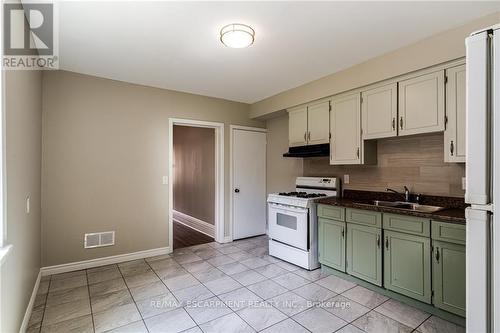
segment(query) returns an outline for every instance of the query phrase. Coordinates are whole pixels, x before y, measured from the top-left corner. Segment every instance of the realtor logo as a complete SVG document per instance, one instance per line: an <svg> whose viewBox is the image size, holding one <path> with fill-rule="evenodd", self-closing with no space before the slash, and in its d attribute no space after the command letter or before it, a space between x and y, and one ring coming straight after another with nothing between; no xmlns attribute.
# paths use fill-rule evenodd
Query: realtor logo
<svg viewBox="0 0 500 333"><path fill-rule="evenodd" d="M3 3L3 14L4 30L3 43L3 67L6 69L33 69L37 70L46 69L58 69L57 45L54 4L37 2L33 3Z"/></svg>

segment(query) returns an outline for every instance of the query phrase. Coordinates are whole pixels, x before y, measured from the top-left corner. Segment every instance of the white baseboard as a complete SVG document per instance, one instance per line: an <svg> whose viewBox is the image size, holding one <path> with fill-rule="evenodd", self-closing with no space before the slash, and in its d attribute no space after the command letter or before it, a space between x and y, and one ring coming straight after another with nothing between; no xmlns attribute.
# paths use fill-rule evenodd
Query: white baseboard
<svg viewBox="0 0 500 333"><path fill-rule="evenodd" d="M209 236L215 238L215 226L202 220L196 218L178 211L174 210L172 212L173 216L173 220L184 225Z"/></svg>
<svg viewBox="0 0 500 333"><path fill-rule="evenodd" d="M26 309L24 317L21 325L20 332L21 333L25 333L28 328L29 321L31 317L32 312L35 301L38 291L41 278L41 271L39 271L34 287L32 293L30 300Z"/></svg>
<svg viewBox="0 0 500 333"><path fill-rule="evenodd" d="M172 252L170 245L169 247L165 247L141 251L131 253L112 256L99 258L64 264L44 267L41 268L41 275L43 276L79 270L112 264L133 260L145 258L160 255L167 254Z"/></svg>

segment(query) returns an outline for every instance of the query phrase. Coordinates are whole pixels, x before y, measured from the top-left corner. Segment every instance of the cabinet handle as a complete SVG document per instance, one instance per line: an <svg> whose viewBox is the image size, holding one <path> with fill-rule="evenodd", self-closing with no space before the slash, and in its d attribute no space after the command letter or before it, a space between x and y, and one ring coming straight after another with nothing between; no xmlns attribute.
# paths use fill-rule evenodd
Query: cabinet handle
<svg viewBox="0 0 500 333"><path fill-rule="evenodd" d="M358 146L356 153L357 158L359 158L360 153L360 149Z"/></svg>
<svg viewBox="0 0 500 333"><path fill-rule="evenodd" d="M439 263L440 256L439 249L440 248L436 247L436 252L435 259L436 257L436 262Z"/></svg>
<svg viewBox="0 0 500 333"><path fill-rule="evenodd" d="M385 241L385 245L386 249L389 249L389 241L388 236L386 236Z"/></svg>
<svg viewBox="0 0 500 333"><path fill-rule="evenodd" d="M311 133L309 130L308 135L308 141L310 141L311 137Z"/></svg>
<svg viewBox="0 0 500 333"><path fill-rule="evenodd" d="M392 129L395 130L396 128L396 123L395 125L396 121L395 118L392 118Z"/></svg>
<svg viewBox="0 0 500 333"><path fill-rule="evenodd" d="M403 117L400 117L400 129L403 129Z"/></svg>
<svg viewBox="0 0 500 333"><path fill-rule="evenodd" d="M380 235L377 235L377 241L376 239L377 245L377 247L380 248Z"/></svg>
<svg viewBox="0 0 500 333"><path fill-rule="evenodd" d="M307 132L304 132L304 141L307 141Z"/></svg>
<svg viewBox="0 0 500 333"><path fill-rule="evenodd" d="M343 239L345 235L345 233L344 228L343 227L341 233Z"/></svg>
<svg viewBox="0 0 500 333"><path fill-rule="evenodd" d="M454 154L454 144L453 139L450 143L450 153L452 157Z"/></svg>

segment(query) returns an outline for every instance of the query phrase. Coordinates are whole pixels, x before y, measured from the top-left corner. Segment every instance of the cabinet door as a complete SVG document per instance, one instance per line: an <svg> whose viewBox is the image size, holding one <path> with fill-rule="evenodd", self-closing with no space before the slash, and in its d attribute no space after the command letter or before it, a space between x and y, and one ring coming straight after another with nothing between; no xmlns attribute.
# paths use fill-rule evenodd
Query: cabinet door
<svg viewBox="0 0 500 333"><path fill-rule="evenodd" d="M332 110L330 116L330 128L332 135L330 142L331 146L330 159L330 164L334 165L353 164L362 164L362 154L360 141L361 141L360 105L360 93L350 95L341 97L332 100Z"/></svg>
<svg viewBox="0 0 500 333"><path fill-rule="evenodd" d="M465 162L465 141L466 130L465 126L466 118L466 72L465 65L449 68L447 71L446 98L446 110L447 122L444 138L444 150L445 162Z"/></svg>
<svg viewBox="0 0 500 333"><path fill-rule="evenodd" d="M402 81L398 83L399 87L399 135L408 135L425 133L443 131L444 129L445 108L444 79L444 71L437 72L428 74Z"/></svg>
<svg viewBox="0 0 500 333"><path fill-rule="evenodd" d="M391 84L362 92L362 117L363 139L373 139L397 136L397 83Z"/></svg>
<svg viewBox="0 0 500 333"><path fill-rule="evenodd" d="M336 221L322 218L318 219L319 227L319 245L319 261L320 263L335 269L345 272L345 222Z"/></svg>
<svg viewBox="0 0 500 333"><path fill-rule="evenodd" d="M315 144L321 144L328 143L329 141L330 130L329 126L330 108L330 101L313 104L308 106L308 144L312 145Z"/></svg>
<svg viewBox="0 0 500 333"><path fill-rule="evenodd" d="M385 239L384 240L384 288L397 292L426 303L431 303L431 250L429 238L401 233L384 230Z"/></svg>
<svg viewBox="0 0 500 333"><path fill-rule="evenodd" d="M380 286L382 285L382 260L381 237L381 229L365 226L347 223L347 248L346 252L347 256L346 269L348 273L359 278Z"/></svg>
<svg viewBox="0 0 500 333"><path fill-rule="evenodd" d="M307 106L301 106L299 107L288 110L289 118L289 146L303 146L307 144Z"/></svg>
<svg viewBox="0 0 500 333"><path fill-rule="evenodd" d="M465 316L466 292L466 267L465 246L445 242L433 241L433 276L434 304L435 306L458 315Z"/></svg>

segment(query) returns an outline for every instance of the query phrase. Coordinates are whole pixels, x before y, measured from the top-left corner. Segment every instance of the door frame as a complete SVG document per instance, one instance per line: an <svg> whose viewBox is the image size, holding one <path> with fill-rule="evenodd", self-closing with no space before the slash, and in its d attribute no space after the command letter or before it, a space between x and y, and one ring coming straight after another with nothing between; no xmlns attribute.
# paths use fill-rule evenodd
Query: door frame
<svg viewBox="0 0 500 333"><path fill-rule="evenodd" d="M224 164L224 123L204 121L189 119L173 118L169 118L169 132L168 155L168 215L169 243L170 251L173 251L173 162L173 128L175 125L204 128L213 128L215 131L215 215L215 241L220 243L224 242L224 211L224 198L225 194L224 189L224 173L225 169Z"/></svg>
<svg viewBox="0 0 500 333"><path fill-rule="evenodd" d="M233 241L233 225L234 221L233 216L233 193L234 189L233 174L233 150L234 146L233 142L235 130L242 130L255 132L266 133L267 135L267 128L262 128L245 126L235 125L230 125L230 141L229 143L230 147L229 172L230 170L229 180L230 184L229 199L229 235L226 241L229 242ZM264 175L266 178L266 193L267 191L267 146L266 149L266 174ZM267 223L267 213L266 215L266 225Z"/></svg>

